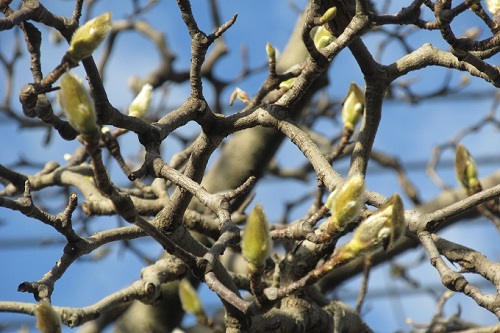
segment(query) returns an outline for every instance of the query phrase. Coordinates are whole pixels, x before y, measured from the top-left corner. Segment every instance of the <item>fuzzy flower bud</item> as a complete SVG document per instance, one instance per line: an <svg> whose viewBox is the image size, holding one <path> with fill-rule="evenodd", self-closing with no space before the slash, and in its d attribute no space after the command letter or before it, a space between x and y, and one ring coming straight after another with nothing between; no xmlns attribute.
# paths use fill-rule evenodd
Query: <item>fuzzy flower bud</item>
<svg viewBox="0 0 500 333"><path fill-rule="evenodd" d="M323 26L319 26L315 32L313 40L315 45L318 50L323 48L327 46L332 43L335 39L335 37Z"/></svg>
<svg viewBox="0 0 500 333"><path fill-rule="evenodd" d="M264 267L266 258L268 257L271 247L271 242L268 223L262 205L257 204L251 212L248 218L247 224L241 242L242 254L244 258L249 264L249 269L256 270Z"/></svg>
<svg viewBox="0 0 500 333"><path fill-rule="evenodd" d="M389 200L370 216L360 224L354 232L352 239L339 250L339 254L344 260L353 258L360 254L370 253L382 247L386 251L392 249L404 232L405 224L403 204L399 195L395 193Z"/></svg>
<svg viewBox="0 0 500 333"><path fill-rule="evenodd" d="M139 93L129 106L129 115L140 119L144 119L149 109L151 103L152 97L152 93L153 87L149 84L145 84Z"/></svg>
<svg viewBox="0 0 500 333"><path fill-rule="evenodd" d="M478 177L476 164L474 160L467 149L463 145L459 144L456 150L455 162L456 174L457 178L469 195L481 191L481 186Z"/></svg>
<svg viewBox="0 0 500 333"><path fill-rule="evenodd" d="M276 49L269 43L267 43L266 46L266 51L269 61L275 61L276 59Z"/></svg>
<svg viewBox="0 0 500 333"><path fill-rule="evenodd" d="M337 189L330 194L325 205L330 210L332 215L329 221L330 224L334 224L333 228L342 229L350 222L357 218L360 214L365 201L364 191L365 187L365 183L362 174L355 174L347 179L340 188Z"/></svg>
<svg viewBox="0 0 500 333"><path fill-rule="evenodd" d="M364 94L358 85L354 83L351 83L347 94L343 102L342 109L342 117L345 127L353 130L359 121L363 112L366 103Z"/></svg>
<svg viewBox="0 0 500 333"><path fill-rule="evenodd" d="M90 56L105 38L111 29L111 13L108 12L87 22L76 30L72 37L69 48L67 52L70 57L77 62Z"/></svg>
<svg viewBox="0 0 500 333"><path fill-rule="evenodd" d="M61 77L60 82L60 89L57 94L57 99L59 104L65 113L71 126L81 134L92 134L97 131L96 116L92 100L84 87L80 78L74 74L68 72Z"/></svg>
<svg viewBox="0 0 500 333"><path fill-rule="evenodd" d="M43 333L61 333L61 325L60 318L56 311L53 308L50 303L42 299L36 307L35 314L37 321L36 327Z"/></svg>
<svg viewBox="0 0 500 333"><path fill-rule="evenodd" d="M196 291L188 280L182 279L179 283L179 296L181 301L182 307L186 312L193 314L198 317L199 316L206 316L204 311L200 300Z"/></svg>

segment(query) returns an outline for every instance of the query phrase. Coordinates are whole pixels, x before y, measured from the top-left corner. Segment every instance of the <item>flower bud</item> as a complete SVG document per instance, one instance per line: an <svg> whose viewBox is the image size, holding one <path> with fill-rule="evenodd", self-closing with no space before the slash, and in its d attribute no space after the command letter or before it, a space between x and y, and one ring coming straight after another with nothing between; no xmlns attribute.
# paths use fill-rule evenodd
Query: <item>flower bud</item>
<svg viewBox="0 0 500 333"><path fill-rule="evenodd" d="M108 12L87 22L76 30L72 37L67 53L73 60L77 62L90 56L105 38L111 29L111 13Z"/></svg>
<svg viewBox="0 0 500 333"><path fill-rule="evenodd" d="M230 96L229 105L232 105L235 99L237 98L246 104L248 104L250 100L250 98L248 94L243 90L238 87L237 86Z"/></svg>
<svg viewBox="0 0 500 333"><path fill-rule="evenodd" d="M476 164L474 160L467 149L463 145L459 144L456 150L455 163L456 175L458 180L462 185L468 194L473 194L481 191L481 186L478 177Z"/></svg>
<svg viewBox="0 0 500 333"><path fill-rule="evenodd" d="M342 109L342 117L345 127L353 130L359 121L363 112L366 103L364 94L358 85L354 83L351 83L347 94L343 102Z"/></svg>
<svg viewBox="0 0 500 333"><path fill-rule="evenodd" d="M320 19L321 24L323 24L331 20L335 17L337 12L337 8L335 7L329 7L331 8L327 9Z"/></svg>
<svg viewBox="0 0 500 333"><path fill-rule="evenodd" d="M281 82L279 85L279 86L282 90L287 91L292 88L293 85L296 80L296 77L293 77L289 79ZM299 64L295 64L285 71L285 74L288 73L292 72L300 68L300 66Z"/></svg>
<svg viewBox="0 0 500 333"><path fill-rule="evenodd" d="M61 325L60 318L56 311L53 308L50 303L42 299L36 307L35 311L35 315L37 319L36 327L43 333L61 333Z"/></svg>
<svg viewBox="0 0 500 333"><path fill-rule="evenodd" d="M151 103L152 97L152 93L153 87L149 84L145 84L139 93L129 106L129 115L140 119L144 119L149 109Z"/></svg>
<svg viewBox="0 0 500 333"><path fill-rule="evenodd" d="M205 314L200 300L196 291L188 280L182 279L179 283L179 296L181 301L182 307L186 312L193 314L196 316L204 316Z"/></svg>
<svg viewBox="0 0 500 333"><path fill-rule="evenodd" d="M325 205L330 210L332 215L329 222L331 224L335 224L334 228L338 229L342 229L350 222L359 217L365 201L364 191L365 187L365 183L362 174L355 174L347 179L341 186L330 194Z"/></svg>
<svg viewBox="0 0 500 333"><path fill-rule="evenodd" d="M68 72L61 77L60 82L60 89L57 94L57 98L58 102L65 113L71 126L81 134L92 134L97 131L96 118L95 112L92 100L84 87L80 78L74 74Z"/></svg>
<svg viewBox="0 0 500 333"><path fill-rule="evenodd" d="M392 249L404 232L405 224L403 204L399 195L395 193L388 201L359 225L354 232L352 239L339 250L340 255L343 259L352 258L360 254L370 253L382 247L386 251Z"/></svg>
<svg viewBox="0 0 500 333"><path fill-rule="evenodd" d="M256 270L265 267L265 261L270 252L271 246L271 241L269 233L269 228L267 220L261 204L257 204L251 212L248 218L245 231L244 231L241 242L242 254L244 258L249 264L249 269Z"/></svg>
<svg viewBox="0 0 500 333"><path fill-rule="evenodd" d="M276 59L276 49L269 43L267 43L266 46L266 51L269 61L273 61L273 63Z"/></svg>
<svg viewBox="0 0 500 333"><path fill-rule="evenodd" d="M318 50L327 46L335 40L335 37L323 26L319 26L315 32L313 40L315 45Z"/></svg>

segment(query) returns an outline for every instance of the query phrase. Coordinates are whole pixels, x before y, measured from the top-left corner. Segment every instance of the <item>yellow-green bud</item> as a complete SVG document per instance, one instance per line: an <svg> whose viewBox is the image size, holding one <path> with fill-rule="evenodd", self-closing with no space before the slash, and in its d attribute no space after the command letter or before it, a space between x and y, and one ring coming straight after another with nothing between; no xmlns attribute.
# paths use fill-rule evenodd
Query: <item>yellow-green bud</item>
<svg viewBox="0 0 500 333"><path fill-rule="evenodd" d="M337 12L337 8L335 7L329 7L331 8L327 9L320 19L321 24L323 24L331 20L335 17Z"/></svg>
<svg viewBox="0 0 500 333"><path fill-rule="evenodd" d="M249 263L250 269L254 270L259 269L265 266L265 261L270 252L271 246L271 239L270 239L268 222L261 204L257 204L253 209L250 214L247 221L246 228L243 234L241 244L243 258Z"/></svg>
<svg viewBox="0 0 500 333"><path fill-rule="evenodd" d="M269 43L267 43L266 46L266 51L269 61L275 61L276 59L276 49Z"/></svg>
<svg viewBox="0 0 500 333"><path fill-rule="evenodd" d="M386 251L392 249L404 232L405 224L403 204L399 195L395 193L389 200L370 216L359 225L354 232L353 237L340 251L346 256L350 258L357 255L372 252L382 247Z"/></svg>
<svg viewBox="0 0 500 333"><path fill-rule="evenodd" d="M75 61L80 61L90 56L105 38L111 29L111 13L108 12L87 22L76 30L72 37L69 48L67 52L70 57Z"/></svg>
<svg viewBox="0 0 500 333"><path fill-rule="evenodd" d="M56 311L53 308L50 303L42 299L36 307L35 311L35 315L37 319L37 323L36 325L39 330L43 333L61 333L61 323L60 318Z"/></svg>
<svg viewBox="0 0 500 333"><path fill-rule="evenodd" d="M469 195L480 191L481 187L478 177L476 164L474 160L467 149L463 145L459 144L456 150L455 162L456 174L457 178L462 185Z"/></svg>
<svg viewBox="0 0 500 333"><path fill-rule="evenodd" d="M342 229L350 222L354 220L359 216L364 205L365 199L364 191L365 187L364 177L360 174L355 174L347 179L341 186L330 194L325 205L330 210L332 215L329 222L335 224L334 228L338 229Z"/></svg>
<svg viewBox="0 0 500 333"><path fill-rule="evenodd" d="M296 80L296 77L293 77L289 79L281 82L279 85L279 87L283 90L287 91L292 88L293 85ZM285 71L285 74L291 72L292 72L300 68L300 64L296 64L292 66Z"/></svg>
<svg viewBox="0 0 500 333"><path fill-rule="evenodd" d="M354 83L351 83L347 94L343 102L342 109L342 117L345 127L353 130L359 121L363 112L366 103L364 94L358 85Z"/></svg>
<svg viewBox="0 0 500 333"><path fill-rule="evenodd" d="M323 26L319 26L315 32L313 40L315 45L317 49L321 49L327 46L332 43L335 39L335 37Z"/></svg>
<svg viewBox="0 0 500 333"><path fill-rule="evenodd" d="M153 87L149 84L145 84L139 93L129 106L129 115L140 119L144 119L149 109L151 103L152 97L152 93Z"/></svg>
<svg viewBox="0 0 500 333"><path fill-rule="evenodd" d="M61 107L64 111L71 126L81 134L92 134L97 131L96 116L93 103L89 95L83 85L81 79L72 73L68 72L61 77L60 82L60 89L57 94L57 100Z"/></svg>
<svg viewBox="0 0 500 333"><path fill-rule="evenodd" d="M179 295L183 309L187 312L196 315L196 316L205 315L205 313L200 300L196 291L188 280L182 279L179 283Z"/></svg>

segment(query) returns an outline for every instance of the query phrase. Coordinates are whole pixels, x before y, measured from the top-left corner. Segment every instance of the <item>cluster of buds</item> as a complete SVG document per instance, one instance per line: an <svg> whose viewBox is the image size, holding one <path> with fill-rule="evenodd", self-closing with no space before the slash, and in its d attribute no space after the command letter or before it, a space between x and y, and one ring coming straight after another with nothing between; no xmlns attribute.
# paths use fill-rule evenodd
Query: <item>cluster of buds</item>
<svg viewBox="0 0 500 333"><path fill-rule="evenodd" d="M366 103L364 94L360 87L355 83L351 83L347 94L342 104L342 118L344 123L344 127L352 132L359 121L363 113Z"/></svg>
<svg viewBox="0 0 500 333"><path fill-rule="evenodd" d="M67 54L74 62L78 62L92 55L92 54L102 42L111 30L111 13L108 12L97 17L87 22L76 30L72 37Z"/></svg>
<svg viewBox="0 0 500 333"><path fill-rule="evenodd" d="M327 46L333 42L335 38L326 27L324 24L331 20L336 16L337 11L337 7L332 7L328 9L324 13L319 20L319 25L314 35L313 40L315 46L319 50Z"/></svg>
<svg viewBox="0 0 500 333"><path fill-rule="evenodd" d="M360 223L354 232L352 239L347 243L341 247L335 255L338 262L350 260L362 254L369 254L381 248L387 251L393 248L404 232L405 224L403 204L399 195L395 193L389 200L370 216Z"/></svg>
<svg viewBox="0 0 500 333"><path fill-rule="evenodd" d="M253 272L261 271L265 266L265 262L271 250L271 241L268 222L261 204L257 204L250 213L247 221L246 228L243 234L241 244L243 258L248 262L250 271Z"/></svg>
<svg viewBox="0 0 500 333"><path fill-rule="evenodd" d="M322 26L319 26L316 31L313 38L314 44L318 50L319 50L327 46L332 43L335 39L335 38L326 27Z"/></svg>
<svg viewBox="0 0 500 333"><path fill-rule="evenodd" d="M459 144L456 149L455 163L456 175L458 180L469 195L482 191L482 187L479 181L478 177L476 164L474 160L467 149L463 145Z"/></svg>
<svg viewBox="0 0 500 333"><path fill-rule="evenodd" d="M98 132L96 121L96 116L93 102L92 101L80 78L69 71L60 78L60 89L57 94L57 99L59 104L65 113L71 126L82 135L93 135Z"/></svg>

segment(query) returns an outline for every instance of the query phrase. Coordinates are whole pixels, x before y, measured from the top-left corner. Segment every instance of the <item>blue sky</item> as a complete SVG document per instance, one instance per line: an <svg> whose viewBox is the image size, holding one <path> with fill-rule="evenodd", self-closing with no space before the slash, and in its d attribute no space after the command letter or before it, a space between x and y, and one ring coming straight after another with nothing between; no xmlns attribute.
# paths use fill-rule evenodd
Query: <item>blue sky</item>
<svg viewBox="0 0 500 333"><path fill-rule="evenodd" d="M434 146L448 141L462 129L488 113L492 104L491 100L459 101L440 100L411 106L391 102L385 103L382 122L374 148L396 155L403 162L428 160ZM250 66L256 67L266 63L265 45L268 41L279 49L283 48L294 25L297 14L294 8L281 1L236 1L222 0L222 20L227 20L235 13L239 14L236 24L224 35L231 51L217 67L222 77L228 79L238 76L241 66L241 48L248 45ZM21 248L5 245L9 241L23 238L32 242L43 239L60 240L60 236L49 227L5 209L0 209L0 261L8 274L1 274L0 300L33 302L31 295L16 292L20 282L37 280L52 267L62 253L62 244ZM98 262L82 260L74 264L57 284L53 297L54 304L60 306L86 306L138 279L143 262L119 246L112 246L110 255ZM368 324L379 333L409 328L403 320L409 316L417 322L430 321L435 308L435 300L427 295L404 296L404 291L408 287L391 279L386 266L374 270L369 286L375 291L394 287L402 289L398 297L386 300L368 298L364 314ZM127 83L130 76L149 72L155 67L158 56L149 42L133 33L125 33L120 39L105 74L108 79L105 84L112 104L123 110L134 97ZM41 163L49 159L64 163L63 154L72 152L79 144L54 137L50 145L43 145L45 132L41 130L19 129L0 117L0 163L8 166L16 162L19 154L31 161ZM174 1L166 1L145 16L153 26L166 33L167 41L177 55L176 68L185 70L189 65L189 38ZM314 180L308 185L296 182L285 184L271 177L257 187L257 201L262 202L271 221L276 222L281 216L283 203L314 189ZM489 223L479 220L466 222L443 233L448 239L481 249L494 261L498 260L499 252L486 245L498 240L498 235ZM342 52L333 64L329 75L332 83L328 94L341 99L351 81L362 85L362 76L349 52ZM464 142L474 156L491 155L494 151L492 143L500 143L498 130L488 127L482 131L467 137ZM467 318L482 323L497 323L496 318L465 297L455 296L447 308L449 315L455 311L459 301ZM58 64L67 46L50 44L48 29L41 28L45 40L41 57L45 74ZM394 175L390 173L377 173L367 178L368 187L385 195L400 191ZM409 76L417 80L416 87L429 91L440 85L447 69L423 71ZM424 199L430 199L441 191L424 172L410 172L410 178L418 185ZM290 143L285 143L277 155L280 163L289 167L300 165L306 161L301 153ZM120 20L130 9L128 2L104 2L95 7L92 17L112 9L114 20ZM177 106L189 95L188 85L170 85L165 102L168 109ZM193 10L200 26L207 31L213 30L206 1L193 1ZM430 276L424 283L442 292L437 274L433 268L426 264L412 272L415 277ZM136 152L140 145L132 134L121 141L125 157L139 162ZM18 91L23 84L31 81L27 67L29 56L25 53L17 68L19 74L14 91ZM427 41L442 46L437 32L426 32L412 36L412 43L415 48ZM53 1L45 4L59 15L71 16L72 1ZM264 73L237 84L251 95L257 91L265 75ZM92 231L117 227L117 218L103 218L91 224ZM160 253L160 248L148 240L139 240L137 246L154 258ZM340 288L339 295L355 293L359 287L359 278ZM474 78L467 89L492 91L492 97L495 90ZM403 53L396 44L382 60L387 64ZM440 174L448 185L455 186L453 170L443 169ZM0 313L0 325L12 320L24 321L27 317ZM203 303L212 306L217 301L206 288L202 287ZM478 22L466 19L457 23L456 29L461 32ZM319 126L320 131L338 130L338 125L333 121ZM165 151L165 160L175 152L175 140L170 140ZM1 32L0 43L7 45L12 42L12 34ZM307 208L307 204L298 207L292 214L293 219L301 217ZM377 37L366 37L366 44L374 51L377 44ZM117 183L126 183L125 177L115 171L112 175ZM422 252L415 250L405 256L407 260L416 259ZM480 167L480 175L486 175L497 166ZM345 173L345 161L333 166ZM296 7L303 8L305 1L295 1ZM394 318L394 311L403 311L402 317ZM453 73L453 78L457 81L462 73ZM190 133L198 128L194 125L188 125ZM4 82L0 79L0 91L4 91ZM208 100L211 89L205 84ZM44 197L50 196L50 189L45 191ZM0 78L5 74L0 68ZM76 72L84 75L79 67ZM453 158L448 152L446 158ZM101 48L95 58L99 58Z"/></svg>

